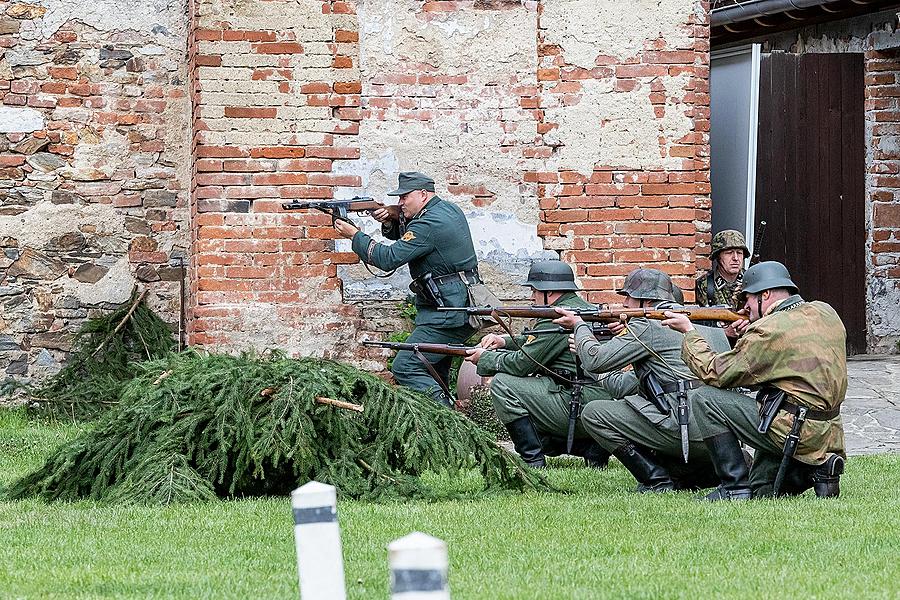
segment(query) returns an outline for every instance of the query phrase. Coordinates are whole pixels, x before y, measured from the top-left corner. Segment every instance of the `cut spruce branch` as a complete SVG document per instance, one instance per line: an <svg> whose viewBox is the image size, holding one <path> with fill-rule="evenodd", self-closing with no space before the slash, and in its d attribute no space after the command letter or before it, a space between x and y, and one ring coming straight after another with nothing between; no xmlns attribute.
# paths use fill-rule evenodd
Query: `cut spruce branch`
<svg viewBox="0 0 900 600"><path fill-rule="evenodd" d="M285 495L310 479L335 485L343 497L378 499L399 497L442 498L509 490L550 489L541 474L527 468L519 458L497 446L492 436L457 412L444 408L420 393L390 385L374 375L337 362L310 358L295 360L277 352L266 356L205 354L190 350L137 364L134 378L122 385L117 397L119 404L105 411L93 426L75 440L57 449L42 467L12 483L5 494L10 498L40 497L49 500L74 500L88 498L109 502L156 503L265 495ZM483 482L480 492L450 492L427 485L424 473L444 473L451 477L472 470L479 472Z"/></svg>
<svg viewBox="0 0 900 600"><path fill-rule="evenodd" d="M106 315L86 321L73 340L73 350L65 367L50 379L36 386L25 388L34 404L44 412L54 415L83 419L93 418L118 402L119 393L123 385L139 371L138 365L149 358L157 359L167 355L175 348L175 341L168 325L145 305L146 291L138 294L136 290L130 302Z"/></svg>

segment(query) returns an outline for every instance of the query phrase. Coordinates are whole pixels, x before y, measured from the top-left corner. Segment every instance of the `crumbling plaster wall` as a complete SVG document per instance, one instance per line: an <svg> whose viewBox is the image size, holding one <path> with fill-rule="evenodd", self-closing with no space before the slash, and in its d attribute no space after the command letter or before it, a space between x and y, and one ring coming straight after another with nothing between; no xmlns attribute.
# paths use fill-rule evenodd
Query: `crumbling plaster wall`
<svg viewBox="0 0 900 600"><path fill-rule="evenodd" d="M31 0L27 2L0 2L0 103L0 238L4 252L0 262L0 298L4 309L0 324L0 366L8 375L37 378L55 370L70 348L71 338L85 318L127 301L137 280L150 287L149 302L169 323L179 323L181 266L187 247L187 189L190 178L186 48L187 18L185 1L161 0L135 3L118 0Z"/></svg>

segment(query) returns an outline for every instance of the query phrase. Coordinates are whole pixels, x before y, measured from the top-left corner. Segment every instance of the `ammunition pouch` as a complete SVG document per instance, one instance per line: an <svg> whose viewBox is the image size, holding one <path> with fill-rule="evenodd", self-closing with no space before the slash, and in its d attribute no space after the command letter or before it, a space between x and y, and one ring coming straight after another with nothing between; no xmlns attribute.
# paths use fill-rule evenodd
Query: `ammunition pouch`
<svg viewBox="0 0 900 600"><path fill-rule="evenodd" d="M461 280L466 287L467 293L467 307L487 308L501 306L502 303L481 280L476 269L463 271L433 278L438 284L457 279ZM467 324L476 329L480 329L494 323L491 319L476 315L469 315Z"/></svg>
<svg viewBox="0 0 900 600"><path fill-rule="evenodd" d="M409 285L409 290L416 295L417 299L421 300L423 304L444 307L444 302L437 284L430 271L413 280Z"/></svg>
<svg viewBox="0 0 900 600"><path fill-rule="evenodd" d="M669 415L671 411L662 386L654 373L648 370L639 377L639 389L643 397L654 405L662 414Z"/></svg>
<svg viewBox="0 0 900 600"><path fill-rule="evenodd" d="M759 404L759 421L757 427L759 433L766 434L771 426L781 407L786 398L786 393L782 390L772 387L763 387L757 394L756 399Z"/></svg>

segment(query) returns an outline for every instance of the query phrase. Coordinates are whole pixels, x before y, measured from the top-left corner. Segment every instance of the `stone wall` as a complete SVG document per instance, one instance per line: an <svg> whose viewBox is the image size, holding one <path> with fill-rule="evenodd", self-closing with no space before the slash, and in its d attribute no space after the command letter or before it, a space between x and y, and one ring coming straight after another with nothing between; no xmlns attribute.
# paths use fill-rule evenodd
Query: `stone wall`
<svg viewBox="0 0 900 600"><path fill-rule="evenodd" d="M885 11L855 18L805 28L754 40L764 44L764 51L778 50L797 53L846 52L863 53L865 62L866 160L866 247L867 265L866 282L868 351L879 353L900 353L900 259L900 33L898 29L899 14L895 11Z"/></svg>
<svg viewBox="0 0 900 600"><path fill-rule="evenodd" d="M186 46L187 20L183 2L160 0L127 4L119 0L94 0L89 3L66 0L38 0L27 2L0 2L0 222L0 270L0 369L13 376L30 377L56 369L70 347L72 336L85 319L127 301L136 282L150 287L150 304L176 328L179 320L181 261L187 257L187 189L190 181Z"/></svg>
<svg viewBox="0 0 900 600"><path fill-rule="evenodd" d="M351 359L376 369L381 357L361 357L356 339L400 328L391 306L406 294L403 274L379 280L364 270L343 240L335 240L328 216L311 213L284 213L280 203L295 198L344 198L365 192L380 199L401 170L426 170L436 178L440 195L462 206L471 223L485 279L505 298L523 297L518 285L534 258L558 255L577 266L579 280L593 300L607 300L628 271L645 263L669 270L686 289L709 240L708 125L708 3L670 0L623 3L610 0L327 1L317 0L250 2L197 0L193 6L194 174L191 342L225 348L280 346L296 353ZM361 226L374 230L372 219L360 219Z"/></svg>

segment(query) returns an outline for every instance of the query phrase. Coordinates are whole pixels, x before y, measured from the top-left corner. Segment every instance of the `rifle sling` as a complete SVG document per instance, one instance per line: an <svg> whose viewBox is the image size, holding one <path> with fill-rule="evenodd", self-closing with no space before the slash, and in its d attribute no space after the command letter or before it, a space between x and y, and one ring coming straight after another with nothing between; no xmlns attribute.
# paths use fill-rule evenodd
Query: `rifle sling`
<svg viewBox="0 0 900 600"><path fill-rule="evenodd" d="M454 402L449 388L447 384L441 377L431 363L427 359L421 351L416 347L413 352L416 358L422 362L431 376L439 386L444 394L446 395L448 401L452 405Z"/></svg>

